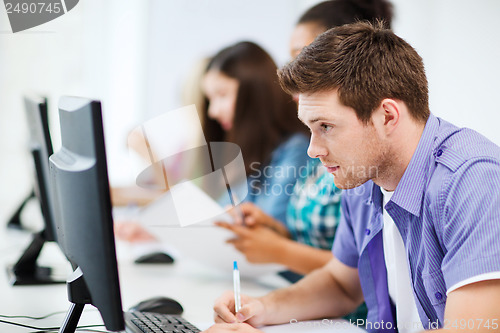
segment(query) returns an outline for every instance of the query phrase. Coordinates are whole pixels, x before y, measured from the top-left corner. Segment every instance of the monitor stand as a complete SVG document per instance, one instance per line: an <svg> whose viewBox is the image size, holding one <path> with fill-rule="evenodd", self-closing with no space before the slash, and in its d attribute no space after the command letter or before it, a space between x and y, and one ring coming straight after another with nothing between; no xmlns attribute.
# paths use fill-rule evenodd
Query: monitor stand
<svg viewBox="0 0 500 333"><path fill-rule="evenodd" d="M90 293L87 287L83 277L83 273L78 266L69 278L67 282L68 294L68 298L71 304L63 323L58 333L73 333L76 331L78 323L84 308L86 304L91 304L91 298Z"/></svg>
<svg viewBox="0 0 500 333"><path fill-rule="evenodd" d="M20 216L23 210L26 205L31 199L35 198L35 194L33 190L32 190L30 194L23 200L19 207L13 214L7 223L7 227L13 229L22 230L26 230L26 227L23 226L21 222L21 218Z"/></svg>
<svg viewBox="0 0 500 333"><path fill-rule="evenodd" d="M45 242L44 230L33 235L33 240L17 262L17 263L12 266L7 267L7 272L9 276L9 280L12 285L33 285L54 284L65 283L65 281L55 280L52 275L52 269L49 267L41 267L37 265L37 259Z"/></svg>

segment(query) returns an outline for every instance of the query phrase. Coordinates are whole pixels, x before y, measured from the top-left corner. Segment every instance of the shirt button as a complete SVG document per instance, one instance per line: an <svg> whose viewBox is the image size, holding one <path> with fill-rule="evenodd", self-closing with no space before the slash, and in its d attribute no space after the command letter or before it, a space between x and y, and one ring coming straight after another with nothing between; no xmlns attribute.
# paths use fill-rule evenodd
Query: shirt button
<svg viewBox="0 0 500 333"><path fill-rule="evenodd" d="M440 157L442 155L443 151L441 150L442 149L438 150L436 155L438 156L436 157Z"/></svg>
<svg viewBox="0 0 500 333"><path fill-rule="evenodd" d="M370 235L371 231L370 229L365 229L365 233L366 235Z"/></svg>
<svg viewBox="0 0 500 333"><path fill-rule="evenodd" d="M442 295L440 292L436 292L435 294L435 298L438 300L441 300L443 296Z"/></svg>

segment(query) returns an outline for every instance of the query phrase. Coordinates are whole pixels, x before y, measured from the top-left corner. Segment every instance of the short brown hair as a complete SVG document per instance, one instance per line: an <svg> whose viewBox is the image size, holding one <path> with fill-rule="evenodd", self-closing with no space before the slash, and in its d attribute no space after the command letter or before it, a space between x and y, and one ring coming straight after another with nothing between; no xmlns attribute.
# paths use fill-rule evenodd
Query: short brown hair
<svg viewBox="0 0 500 333"><path fill-rule="evenodd" d="M358 22L331 29L318 36L314 42L303 49L297 58L278 71L281 87L290 94L323 92L338 89L339 99L341 103L354 109L358 117L364 124L368 123L374 110L384 98L392 98L402 100L407 106L411 115L415 120L425 122L430 114L428 103L428 86L422 59L410 45L390 30L383 28L382 23L373 24L366 22Z"/></svg>

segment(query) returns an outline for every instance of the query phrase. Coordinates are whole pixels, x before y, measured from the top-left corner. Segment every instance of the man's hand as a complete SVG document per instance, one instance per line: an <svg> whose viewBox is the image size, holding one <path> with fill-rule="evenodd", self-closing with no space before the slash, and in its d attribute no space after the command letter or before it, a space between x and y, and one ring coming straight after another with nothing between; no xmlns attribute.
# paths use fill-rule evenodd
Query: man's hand
<svg viewBox="0 0 500 333"><path fill-rule="evenodd" d="M221 222L216 224L235 233L237 237L228 240L227 243L233 244L237 250L244 254L247 260L252 263L273 263L280 262L284 247L281 245L286 239L269 228L261 226L249 227Z"/></svg>
<svg viewBox="0 0 500 333"><path fill-rule="evenodd" d="M327 265L310 273L298 282L286 288L276 290L259 298L254 298L243 295L241 297L242 307L240 311L235 314L234 294L230 292L224 293L216 302L214 306L214 320L217 324L225 323L230 326L214 326L213 330L207 332L220 332L216 329L233 329L240 332L259 332L249 327L236 324L244 322L254 327L269 325L289 323L292 318L299 321L320 318L340 317L356 309L363 302L363 297L357 269L344 265L334 257Z"/></svg>
<svg viewBox="0 0 500 333"><path fill-rule="evenodd" d="M235 314L234 292L228 291L216 300L214 307L214 321L217 323L240 323L245 322L253 326L262 326L264 323L265 308L263 303L258 299L250 297L245 295L241 295L241 304L242 306L239 312Z"/></svg>

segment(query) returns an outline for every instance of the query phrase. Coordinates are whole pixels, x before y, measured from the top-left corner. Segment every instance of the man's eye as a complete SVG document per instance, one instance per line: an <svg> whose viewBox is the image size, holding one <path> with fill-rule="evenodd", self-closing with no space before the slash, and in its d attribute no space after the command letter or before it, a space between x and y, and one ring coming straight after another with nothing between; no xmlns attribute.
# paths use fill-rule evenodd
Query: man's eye
<svg viewBox="0 0 500 333"><path fill-rule="evenodd" d="M321 124L321 126L322 130L326 132L330 130L330 129L333 127L327 124Z"/></svg>

